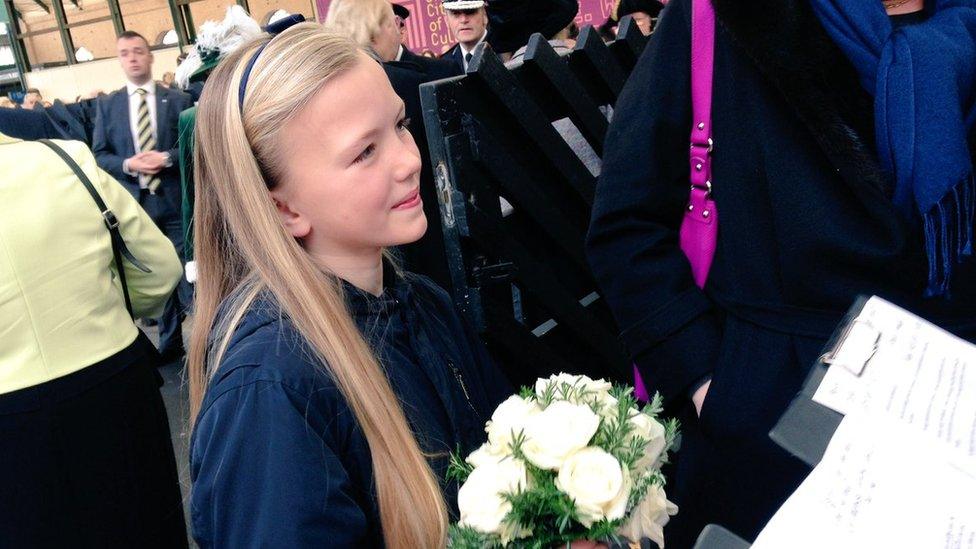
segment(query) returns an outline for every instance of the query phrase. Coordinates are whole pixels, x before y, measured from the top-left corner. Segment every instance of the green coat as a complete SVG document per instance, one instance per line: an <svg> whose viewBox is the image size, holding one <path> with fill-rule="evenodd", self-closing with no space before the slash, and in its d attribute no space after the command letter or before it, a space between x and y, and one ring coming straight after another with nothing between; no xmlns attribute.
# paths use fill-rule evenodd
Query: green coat
<svg viewBox="0 0 976 549"><path fill-rule="evenodd" d="M194 257L193 250L193 223L194 197L193 159L194 137L194 129L196 110L195 106L181 112L178 122L178 141L182 194L182 225L184 233L185 261L193 261Z"/></svg>

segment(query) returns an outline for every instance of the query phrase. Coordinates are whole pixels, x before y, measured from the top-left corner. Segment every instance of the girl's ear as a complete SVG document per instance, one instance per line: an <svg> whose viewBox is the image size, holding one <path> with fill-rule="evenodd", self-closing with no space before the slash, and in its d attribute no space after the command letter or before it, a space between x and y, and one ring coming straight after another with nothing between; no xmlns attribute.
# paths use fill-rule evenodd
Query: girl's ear
<svg viewBox="0 0 976 549"><path fill-rule="evenodd" d="M283 225L294 238L305 238L311 231L311 225L308 219L304 216L290 207L287 195L277 189L270 192L270 196L274 203L280 219Z"/></svg>

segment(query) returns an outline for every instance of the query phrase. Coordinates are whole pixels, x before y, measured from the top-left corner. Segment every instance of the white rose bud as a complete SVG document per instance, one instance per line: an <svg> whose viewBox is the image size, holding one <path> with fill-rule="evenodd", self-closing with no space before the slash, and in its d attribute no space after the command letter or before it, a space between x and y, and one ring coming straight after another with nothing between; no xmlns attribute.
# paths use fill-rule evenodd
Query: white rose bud
<svg viewBox="0 0 976 549"><path fill-rule="evenodd" d="M611 389L611 384L603 379L594 380L584 375L573 375L564 373L560 373L547 378L541 378L536 381L535 390L537 396L541 398L551 384L555 386L557 399L559 395L559 388L564 384L586 390L592 393L607 392Z"/></svg>
<svg viewBox="0 0 976 549"><path fill-rule="evenodd" d="M645 448L645 453L643 457L639 459L635 465L635 470L639 471L643 471L652 466L656 465L666 445L665 427L662 424L647 414L640 412L630 418L630 422L634 429L631 434L632 437L639 437L649 442Z"/></svg>
<svg viewBox="0 0 976 549"><path fill-rule="evenodd" d="M596 394L593 398L597 404L597 408L601 417L608 420L617 417L618 407L618 400L609 394L609 392L602 392Z"/></svg>
<svg viewBox="0 0 976 549"><path fill-rule="evenodd" d="M485 429L488 435L488 440L491 446L500 450L509 451L513 436L524 430L529 418L542 411L535 402L524 399L514 394L499 405L493 414Z"/></svg>
<svg viewBox="0 0 976 549"><path fill-rule="evenodd" d="M659 547L664 548L664 541L663 528L672 516L678 513L678 507L666 499L666 494L662 487L656 484L649 487L645 497L631 512L630 517L616 533L631 540L639 540L646 537L657 543Z"/></svg>
<svg viewBox="0 0 976 549"><path fill-rule="evenodd" d="M597 447L588 447L573 454L566 459L559 471L555 484L557 488L575 500L578 519L584 526L589 527L594 523L605 518L611 520L623 518L632 486L629 473L614 456Z"/></svg>
<svg viewBox="0 0 976 549"><path fill-rule="evenodd" d="M510 453L501 448L495 447L488 443L484 444L468 456L465 461L476 468L487 463L497 463L510 455Z"/></svg>
<svg viewBox="0 0 976 549"><path fill-rule="evenodd" d="M486 462L475 468L461 487L458 493L458 503L460 514L459 524L470 527L480 532L488 534L501 534L503 529L502 521L511 510L511 504L500 495L505 492L518 493L527 486L527 471L524 463L517 459L505 459L499 462Z"/></svg>
<svg viewBox="0 0 976 549"><path fill-rule="evenodd" d="M570 454L587 446L599 427L599 418L588 406L562 401L555 401L543 411L531 417L525 431L526 439L521 449L530 462L543 469L556 470Z"/></svg>

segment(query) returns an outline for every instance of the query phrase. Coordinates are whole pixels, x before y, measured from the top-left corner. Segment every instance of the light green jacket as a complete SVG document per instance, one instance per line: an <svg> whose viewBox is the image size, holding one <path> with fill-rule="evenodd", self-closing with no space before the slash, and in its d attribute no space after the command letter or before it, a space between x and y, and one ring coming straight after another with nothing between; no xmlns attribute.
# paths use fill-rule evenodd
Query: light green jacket
<svg viewBox="0 0 976 549"><path fill-rule="evenodd" d="M68 166L52 151L41 143L20 141L0 134L0 395L43 383L75 372L115 354L134 342L138 332L126 309L112 254L110 235L95 202ZM153 271L147 274L125 262L124 266L134 313L139 317L157 316L183 272L172 243L164 236L131 195L108 174L97 167L94 156L82 142L56 141L81 167L119 221L120 231L131 253Z"/></svg>

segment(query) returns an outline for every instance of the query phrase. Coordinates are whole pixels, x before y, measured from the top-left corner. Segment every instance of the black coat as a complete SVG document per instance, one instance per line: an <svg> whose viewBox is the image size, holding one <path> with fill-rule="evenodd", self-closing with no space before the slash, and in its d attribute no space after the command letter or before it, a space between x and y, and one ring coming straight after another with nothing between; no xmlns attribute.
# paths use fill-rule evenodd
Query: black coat
<svg viewBox="0 0 976 549"><path fill-rule="evenodd" d="M443 234L441 226L437 194L429 153L429 147L426 134L419 90L420 85L436 79L411 63L388 62L382 64L394 90L404 102L406 115L410 120L409 130L417 146L423 161L420 177L420 191L424 209L428 222L428 228L423 238L417 242L399 247L404 262L409 270L431 277L437 283L445 287L450 284L450 277L444 253Z"/></svg>
<svg viewBox="0 0 976 549"><path fill-rule="evenodd" d="M425 81L430 81L453 77L463 74L463 70L450 60L444 59L429 58L415 53L404 47L400 60L388 63L395 66L401 66L419 71L425 75Z"/></svg>
<svg viewBox="0 0 976 549"><path fill-rule="evenodd" d="M201 547L383 547L369 447L357 421L331 377L313 357L296 329L269 300L259 300L246 312L208 388L192 436L190 454L191 475L194 483L191 498L192 534ZM448 295L425 278L412 275L397 280L388 267L384 294L378 298L345 284L346 300L358 326L377 355L415 435L440 480L455 521L457 484L444 481L449 453L459 448L467 454L486 441L484 425L496 406L513 391L492 363L475 332L462 322Z"/></svg>
<svg viewBox="0 0 976 549"><path fill-rule="evenodd" d="M663 392L671 411L688 402L688 392L707 375L713 380L699 420L688 416L674 484L668 485L682 510L666 531L669 547L688 547L706 522L718 522L751 539L808 471L768 440L768 432L796 392L836 323L859 294L876 294L947 327L966 338L976 339L976 262L970 259L956 269L953 299L923 299L927 266L920 225L900 218L890 200L891 183L879 167L874 151L872 99L860 86L852 66L830 40L804 0L715 0L717 24L713 104L713 175L720 227L717 253L704 292L695 287L687 261L679 247L678 230L689 193L690 73L690 0L672 0L619 99L609 131L587 245L590 264L621 329L621 338L653 389Z"/></svg>

